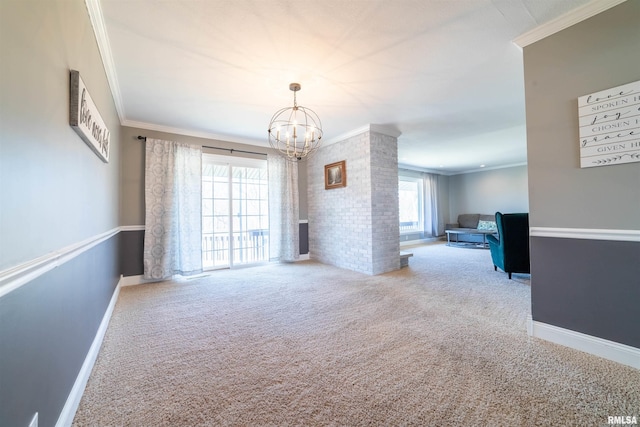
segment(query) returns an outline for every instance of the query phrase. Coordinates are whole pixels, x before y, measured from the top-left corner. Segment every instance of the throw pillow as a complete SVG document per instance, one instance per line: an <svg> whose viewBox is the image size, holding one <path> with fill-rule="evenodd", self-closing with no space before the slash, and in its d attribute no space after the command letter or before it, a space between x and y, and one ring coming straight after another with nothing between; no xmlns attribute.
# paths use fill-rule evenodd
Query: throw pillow
<svg viewBox="0 0 640 427"><path fill-rule="evenodd" d="M481 220L478 222L478 226L477 228L478 230L497 231L497 226L495 221L487 221Z"/></svg>

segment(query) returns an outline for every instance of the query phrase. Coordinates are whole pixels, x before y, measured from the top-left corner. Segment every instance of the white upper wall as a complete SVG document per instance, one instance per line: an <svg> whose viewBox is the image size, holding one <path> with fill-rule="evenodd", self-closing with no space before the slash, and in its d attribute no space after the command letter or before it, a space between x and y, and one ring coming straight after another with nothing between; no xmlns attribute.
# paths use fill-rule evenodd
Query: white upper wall
<svg viewBox="0 0 640 427"><path fill-rule="evenodd" d="M640 80L640 61L638 54L640 47L640 0L625 2L590 19L524 48L529 178L531 194L531 210L530 223L532 227L640 230L640 163L630 163L588 168L580 168L580 151L578 97Z"/></svg>
<svg viewBox="0 0 640 427"><path fill-rule="evenodd" d="M498 211L504 213L529 212L527 165L508 168L484 171L451 176L449 178L449 222L456 222L458 215L468 213L493 214Z"/></svg>
<svg viewBox="0 0 640 427"><path fill-rule="evenodd" d="M21 264L111 230L118 226L119 194L120 124L84 1L2 1L0 12L0 129L0 270ZM69 125L69 69L78 71L111 135L110 163L103 163Z"/></svg>

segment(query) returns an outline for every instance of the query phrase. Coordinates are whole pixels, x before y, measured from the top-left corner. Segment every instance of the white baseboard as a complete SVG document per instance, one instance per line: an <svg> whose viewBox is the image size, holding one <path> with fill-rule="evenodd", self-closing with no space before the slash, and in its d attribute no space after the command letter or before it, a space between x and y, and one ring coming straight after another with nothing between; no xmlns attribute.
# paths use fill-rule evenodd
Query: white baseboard
<svg viewBox="0 0 640 427"><path fill-rule="evenodd" d="M125 276L121 277L121 285L124 286L130 286L143 284L157 282L162 281L158 279L146 279L145 280L144 275L136 275L134 276Z"/></svg>
<svg viewBox="0 0 640 427"><path fill-rule="evenodd" d="M591 354L632 367L636 369L640 369L640 349L578 332L535 321L529 316L527 328L529 335Z"/></svg>
<svg viewBox="0 0 640 427"><path fill-rule="evenodd" d="M71 426L83 394L99 352L119 294L121 286L121 280L116 287L106 311L101 322L91 346L86 356L83 364L56 424L56 427L69 427Z"/></svg>

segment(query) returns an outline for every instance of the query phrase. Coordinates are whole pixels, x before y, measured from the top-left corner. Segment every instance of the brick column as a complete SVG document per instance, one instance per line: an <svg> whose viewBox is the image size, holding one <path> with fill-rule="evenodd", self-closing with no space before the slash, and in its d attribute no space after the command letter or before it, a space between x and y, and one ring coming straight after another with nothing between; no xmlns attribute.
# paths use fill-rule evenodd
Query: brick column
<svg viewBox="0 0 640 427"><path fill-rule="evenodd" d="M377 126L369 125L332 144L325 145L309 160L308 169L309 246L310 257L325 263L372 275L400 269L399 250L398 175L397 166L397 134ZM324 190L324 165L346 159L347 187Z"/></svg>

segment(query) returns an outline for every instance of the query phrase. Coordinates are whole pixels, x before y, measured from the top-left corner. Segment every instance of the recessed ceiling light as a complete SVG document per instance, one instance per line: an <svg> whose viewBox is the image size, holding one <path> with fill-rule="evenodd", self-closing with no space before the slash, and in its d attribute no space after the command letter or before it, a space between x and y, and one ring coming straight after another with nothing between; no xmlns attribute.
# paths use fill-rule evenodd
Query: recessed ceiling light
<svg viewBox="0 0 640 427"><path fill-rule="evenodd" d="M483 164L479 166L481 167L479 168L483 168L486 166Z"/></svg>

